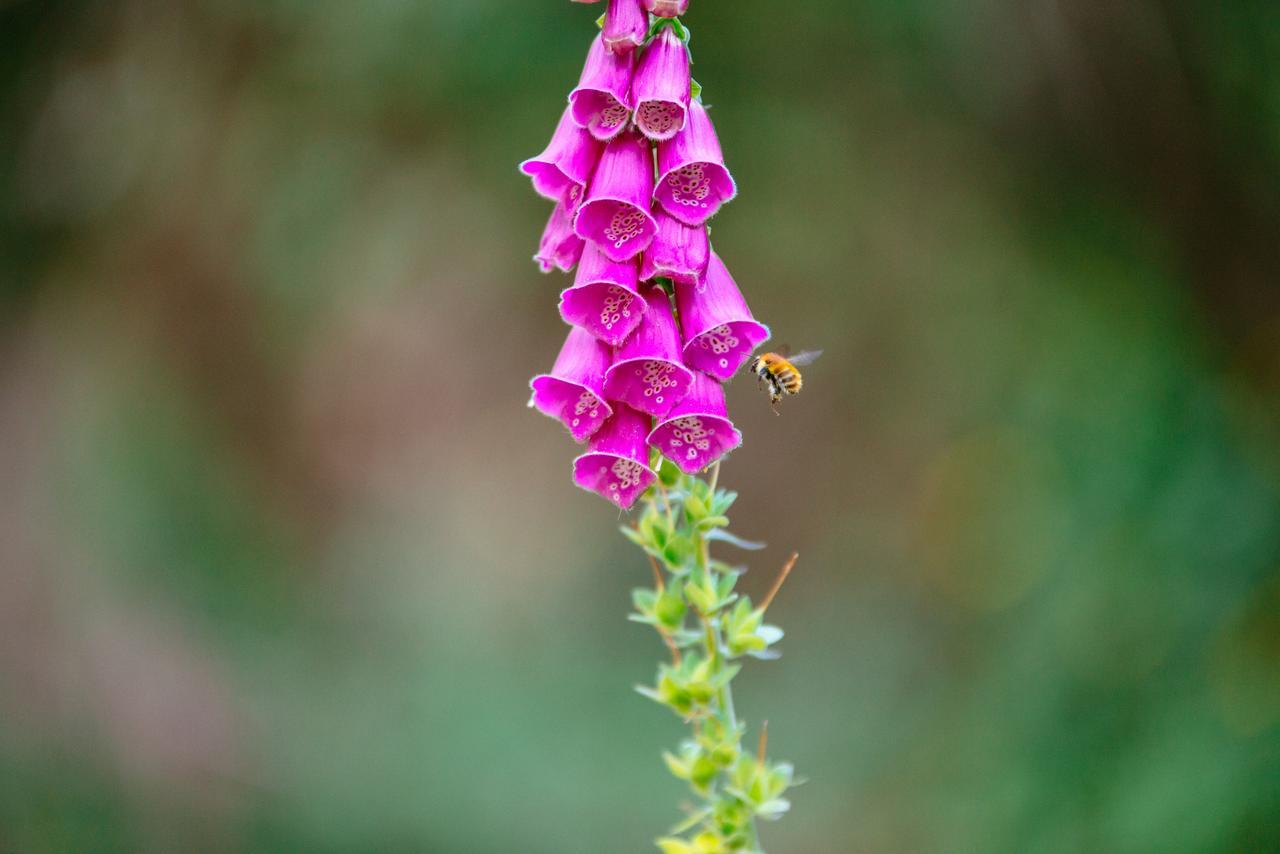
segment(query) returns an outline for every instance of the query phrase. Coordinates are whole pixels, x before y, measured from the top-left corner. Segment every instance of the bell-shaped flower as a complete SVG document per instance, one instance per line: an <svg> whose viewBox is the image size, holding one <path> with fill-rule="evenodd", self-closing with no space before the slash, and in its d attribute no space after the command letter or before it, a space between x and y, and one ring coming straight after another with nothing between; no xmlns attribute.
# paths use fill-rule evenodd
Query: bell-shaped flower
<svg viewBox="0 0 1280 854"><path fill-rule="evenodd" d="M603 397L603 376L610 364L612 352L608 346L584 330L574 327L570 331L550 373L534 377L530 383L533 393L530 404L544 414L561 421L576 441L581 442L596 432L614 410Z"/></svg>
<svg viewBox="0 0 1280 854"><path fill-rule="evenodd" d="M575 232L573 227L575 207L567 199L555 205L541 238L538 253L533 257L544 274L556 268L569 272L573 270L583 252L584 242Z"/></svg>
<svg viewBox="0 0 1280 854"><path fill-rule="evenodd" d="M642 6L642 0L608 0L608 5L604 18L601 35L607 48L614 53L629 53L644 42L648 31L648 17Z"/></svg>
<svg viewBox="0 0 1280 854"><path fill-rule="evenodd" d="M720 145L710 118L700 101L695 98L688 103L688 117L683 129L668 141L658 144L659 179L654 194L655 200L673 216L690 225L702 225L736 194L736 186L724 163Z"/></svg>
<svg viewBox="0 0 1280 854"><path fill-rule="evenodd" d="M668 214L661 208L652 212L658 226L657 233L641 258L640 280L649 280L656 277L665 277L692 284L700 280L708 265L710 249L706 226L688 226Z"/></svg>
<svg viewBox="0 0 1280 854"><path fill-rule="evenodd" d="M637 128L647 137L658 142L672 139L685 126L691 87L688 50L671 26L664 26L644 50L639 61L632 84L631 94L635 107L635 120Z"/></svg>
<svg viewBox="0 0 1280 854"><path fill-rule="evenodd" d="M630 508L656 478L656 474L648 465L648 450L645 441L650 429L650 418L623 404L618 404L613 414L591 438L587 452L576 458L573 464L573 478L576 485L600 495L624 509Z"/></svg>
<svg viewBox="0 0 1280 854"><path fill-rule="evenodd" d="M603 144L575 123L570 106L566 107L549 144L542 153L521 163L520 170L530 176L535 190L541 195L557 202L568 198L575 203L582 195L603 149Z"/></svg>
<svg viewBox="0 0 1280 854"><path fill-rule="evenodd" d="M657 230L657 225L649 210L653 191L653 165L648 142L637 133L627 132L610 141L601 157L583 203L576 216L575 231L580 237L597 243L609 258L616 261L625 261L647 248Z"/></svg>
<svg viewBox="0 0 1280 854"><path fill-rule="evenodd" d="M645 9L660 18L672 18L685 14L688 8L689 0L644 0Z"/></svg>
<svg viewBox="0 0 1280 854"><path fill-rule="evenodd" d="M619 54L611 53L606 47L602 35L598 35L592 43L578 84L569 95L569 103L574 121L580 126L586 128L593 137L602 140L610 139L625 129L634 105L630 95L630 89L634 66L634 53Z"/></svg>
<svg viewBox="0 0 1280 854"><path fill-rule="evenodd" d="M742 435L728 418L724 391L719 381L703 373L697 373L689 393L649 434L647 441L687 474L693 474L707 467L741 444Z"/></svg>
<svg viewBox="0 0 1280 854"><path fill-rule="evenodd" d="M613 362L605 375L604 391L607 400L624 402L636 409L657 417L664 416L688 393L694 374L681 361L679 333L666 290L656 286L643 286L641 292L647 306L641 322L631 336L615 350Z"/></svg>
<svg viewBox="0 0 1280 854"><path fill-rule="evenodd" d="M611 346L621 344L640 322L646 309L646 303L639 295L637 266L635 260L619 262L612 261L592 242L584 248L573 285L561 293L559 311L566 322L581 327Z"/></svg>
<svg viewBox="0 0 1280 854"><path fill-rule="evenodd" d="M705 276L695 284L676 283L676 298L684 337L683 360L686 365L726 382L748 360L755 349L769 337L769 329L754 319L741 292L718 255L713 250Z"/></svg>

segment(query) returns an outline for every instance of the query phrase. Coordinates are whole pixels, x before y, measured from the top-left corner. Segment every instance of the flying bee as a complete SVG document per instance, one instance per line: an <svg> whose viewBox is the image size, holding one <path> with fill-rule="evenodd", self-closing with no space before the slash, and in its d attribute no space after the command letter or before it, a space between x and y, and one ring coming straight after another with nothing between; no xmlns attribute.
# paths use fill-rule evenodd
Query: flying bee
<svg viewBox="0 0 1280 854"><path fill-rule="evenodd" d="M801 352L794 355L789 355L789 349L784 346L777 352L769 352L754 357L748 364L747 370L757 376L758 384L767 386L770 394L772 408L775 414L780 414L776 407L784 395L799 394L803 384L802 376L798 368L810 364L822 354L822 350Z"/></svg>

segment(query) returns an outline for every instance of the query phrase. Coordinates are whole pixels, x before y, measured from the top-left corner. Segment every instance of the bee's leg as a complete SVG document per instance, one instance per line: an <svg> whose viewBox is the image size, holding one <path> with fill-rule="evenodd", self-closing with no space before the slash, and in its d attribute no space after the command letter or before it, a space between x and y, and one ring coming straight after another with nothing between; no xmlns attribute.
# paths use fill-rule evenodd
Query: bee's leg
<svg viewBox="0 0 1280 854"><path fill-rule="evenodd" d="M775 390L771 395L771 408L776 417L781 415L777 405L782 397Z"/></svg>

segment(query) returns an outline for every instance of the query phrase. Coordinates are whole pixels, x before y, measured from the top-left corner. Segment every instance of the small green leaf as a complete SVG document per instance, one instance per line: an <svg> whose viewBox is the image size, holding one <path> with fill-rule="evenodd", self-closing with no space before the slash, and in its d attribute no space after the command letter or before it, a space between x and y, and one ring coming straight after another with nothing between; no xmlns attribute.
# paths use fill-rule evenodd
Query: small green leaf
<svg viewBox="0 0 1280 854"><path fill-rule="evenodd" d="M643 614L650 614L654 611L658 596L657 591L646 588L637 588L632 590L632 601L637 610Z"/></svg>
<svg viewBox="0 0 1280 854"><path fill-rule="evenodd" d="M739 537L722 528L716 528L707 532L704 536L706 540L725 542L745 550L759 550L766 547L766 543L746 540Z"/></svg>
<svg viewBox="0 0 1280 854"><path fill-rule="evenodd" d="M702 88L696 79L691 78L690 95L691 98L696 100L701 98Z"/></svg>
<svg viewBox="0 0 1280 854"><path fill-rule="evenodd" d="M687 610L687 606L683 598L673 588L667 588L661 596L656 598L652 611L659 622L670 628L675 628L683 623Z"/></svg>
<svg viewBox="0 0 1280 854"><path fill-rule="evenodd" d="M705 503L698 496L690 494L685 500L684 504L686 511L691 522L697 523L708 515L708 509Z"/></svg>
<svg viewBox="0 0 1280 854"><path fill-rule="evenodd" d="M788 800L781 798L774 798L758 805L755 810L756 815L765 820L773 821L779 819L789 810L791 805Z"/></svg>

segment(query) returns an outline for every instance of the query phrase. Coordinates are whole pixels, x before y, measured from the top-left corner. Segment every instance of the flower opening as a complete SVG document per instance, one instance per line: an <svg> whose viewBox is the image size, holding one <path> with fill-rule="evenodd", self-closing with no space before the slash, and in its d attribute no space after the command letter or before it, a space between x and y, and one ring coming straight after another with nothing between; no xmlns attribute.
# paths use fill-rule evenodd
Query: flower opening
<svg viewBox="0 0 1280 854"><path fill-rule="evenodd" d="M603 154L587 192L586 198L575 219L575 231L580 237L595 242L612 261L626 261L647 248L657 230L657 225L649 210L653 187L653 170L649 146L644 138L632 131L610 140Z"/></svg>
<svg viewBox="0 0 1280 854"><path fill-rule="evenodd" d="M587 451L573 461L573 480L578 486L598 494L622 508L629 509L656 478L656 474L648 465L648 450L645 439L650 430L651 421L649 417L623 404L619 404L612 415L591 438Z"/></svg>
<svg viewBox="0 0 1280 854"><path fill-rule="evenodd" d="M687 474L694 474L722 458L725 454L741 445L742 435L728 418L723 387L716 379L700 372L695 375L689 394L649 433L647 442Z"/></svg>
<svg viewBox="0 0 1280 854"><path fill-rule="evenodd" d="M690 79L688 50L670 26L663 28L645 49L640 59L632 84L632 97L636 107L635 119L637 128L647 137L656 141L669 140L684 128L690 99Z"/></svg>
<svg viewBox="0 0 1280 854"><path fill-rule="evenodd" d="M615 262L608 258L596 244L588 244L584 249L573 286L562 292L559 306L561 315L567 323L584 328L594 336L611 345L621 344L640 322L647 307L645 300L639 295L636 261Z"/></svg>
<svg viewBox="0 0 1280 854"><path fill-rule="evenodd" d="M719 142L707 111L698 99L688 101L688 116L684 128L669 140L660 144L658 150L659 177L653 198L671 215L690 225L702 225L736 194L736 186L724 162Z"/></svg>

